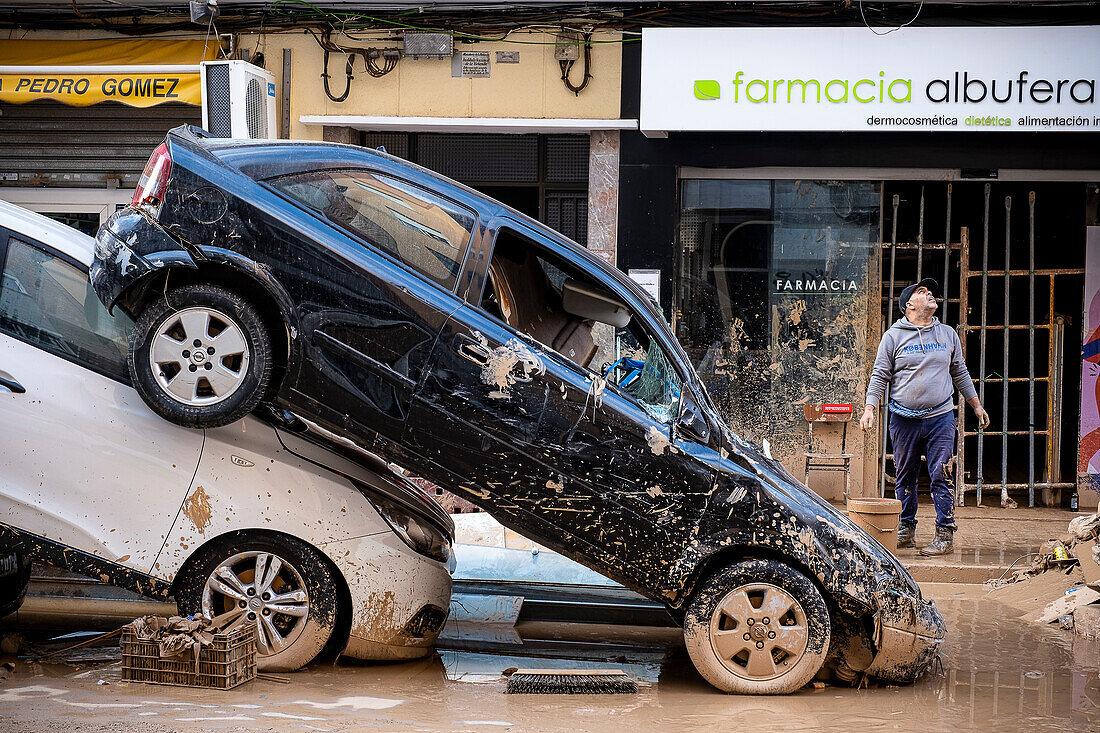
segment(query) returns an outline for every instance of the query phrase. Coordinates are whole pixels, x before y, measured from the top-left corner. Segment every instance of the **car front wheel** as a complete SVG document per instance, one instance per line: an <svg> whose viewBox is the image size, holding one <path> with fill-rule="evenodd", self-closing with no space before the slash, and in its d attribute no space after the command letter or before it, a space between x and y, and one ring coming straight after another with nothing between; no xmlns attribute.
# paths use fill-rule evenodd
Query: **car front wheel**
<svg viewBox="0 0 1100 733"><path fill-rule="evenodd" d="M685 644L696 668L707 681L722 691L741 694L787 694L798 690L810 681L822 666L829 646L830 620L828 608L820 591L805 575L782 563L764 560L748 560L723 569L709 579L690 603L684 621Z"/></svg>
<svg viewBox="0 0 1100 733"><path fill-rule="evenodd" d="M190 565L181 578L177 590L177 603L181 614L202 615L213 620L220 629L231 630L245 623L256 625L257 669L269 671L293 671L311 662L325 648L336 626L338 602L333 575L329 567L317 551L301 542L288 537L273 538L264 536L219 543Z"/></svg>
<svg viewBox="0 0 1100 733"><path fill-rule="evenodd" d="M260 314L249 302L231 291L210 284L195 284L169 290L153 299L137 319L130 340L128 364L135 388L153 411L173 423L192 428L213 428L234 422L255 408L267 388L272 369L270 338Z"/></svg>

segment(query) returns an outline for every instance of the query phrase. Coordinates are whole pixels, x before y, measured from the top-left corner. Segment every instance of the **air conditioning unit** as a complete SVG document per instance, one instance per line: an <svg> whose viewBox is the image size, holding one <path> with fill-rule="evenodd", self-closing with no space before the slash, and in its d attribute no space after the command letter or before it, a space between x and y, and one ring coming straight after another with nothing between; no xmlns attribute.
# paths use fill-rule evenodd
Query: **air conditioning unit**
<svg viewBox="0 0 1100 733"><path fill-rule="evenodd" d="M277 124L274 76L266 70L241 60L201 62L202 114L202 126L212 137L270 139L277 137Z"/></svg>

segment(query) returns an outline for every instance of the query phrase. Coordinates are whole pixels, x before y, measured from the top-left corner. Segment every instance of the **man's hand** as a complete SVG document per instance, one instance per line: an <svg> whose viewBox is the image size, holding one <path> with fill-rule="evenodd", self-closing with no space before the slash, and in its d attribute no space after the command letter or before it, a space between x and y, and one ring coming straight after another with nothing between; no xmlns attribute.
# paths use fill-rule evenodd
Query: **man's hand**
<svg viewBox="0 0 1100 733"><path fill-rule="evenodd" d="M978 425L979 429L984 429L988 428L991 422L989 415L983 407L980 405L973 410L978 420Z"/></svg>
<svg viewBox="0 0 1100 733"><path fill-rule="evenodd" d="M875 418L875 406L869 404L865 406L864 412L860 419L859 424L862 429L866 430L873 427Z"/></svg>
<svg viewBox="0 0 1100 733"><path fill-rule="evenodd" d="M967 401L971 407L978 421L978 427L983 430L989 427L991 422L990 417L982 405L978 397L974 397Z"/></svg>

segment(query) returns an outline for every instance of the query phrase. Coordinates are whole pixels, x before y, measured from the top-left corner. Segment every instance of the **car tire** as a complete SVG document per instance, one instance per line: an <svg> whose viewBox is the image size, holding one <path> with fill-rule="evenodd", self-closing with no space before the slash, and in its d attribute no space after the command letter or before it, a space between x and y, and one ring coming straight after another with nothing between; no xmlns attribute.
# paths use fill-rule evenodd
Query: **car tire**
<svg viewBox="0 0 1100 733"><path fill-rule="evenodd" d="M829 645L831 624L828 607L819 589L809 578L785 564L768 560L747 560L725 568L706 581L689 604L684 621L685 644L695 667L708 682L723 692L742 694L788 694L798 690L811 681L824 663Z"/></svg>
<svg viewBox="0 0 1100 733"><path fill-rule="evenodd" d="M257 623L257 668L262 671L293 671L311 662L322 652L337 626L338 598L334 573L319 551L294 538L241 535L229 541L217 542L188 564L177 583L175 600L182 615L202 615L215 620L221 628L232 629L243 623Z"/></svg>
<svg viewBox="0 0 1100 733"><path fill-rule="evenodd" d="M0 577L0 619L18 611L24 601L31 574L31 560L25 556L20 554L14 554L13 558L15 566L11 571ZM9 555L8 551L0 549L0 554Z"/></svg>
<svg viewBox="0 0 1100 733"><path fill-rule="evenodd" d="M269 334L262 318L256 308L236 293L215 285L193 284L169 290L153 299L137 318L129 343L128 367L135 387L148 406L161 417L181 426L195 428L212 428L230 424L252 411L264 395L272 372L272 354Z"/></svg>

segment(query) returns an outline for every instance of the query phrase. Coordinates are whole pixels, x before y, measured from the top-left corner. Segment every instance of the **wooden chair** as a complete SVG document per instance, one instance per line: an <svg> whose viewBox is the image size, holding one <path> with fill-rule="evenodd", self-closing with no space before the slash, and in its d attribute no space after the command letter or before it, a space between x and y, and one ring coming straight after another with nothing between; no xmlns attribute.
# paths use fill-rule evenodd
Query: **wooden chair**
<svg viewBox="0 0 1100 733"><path fill-rule="evenodd" d="M804 482L808 485L810 471L843 471L845 475L844 499L848 499L850 495L850 466L852 454L846 451L846 441L848 424L853 416L853 405L846 403L805 403L803 407L809 430L809 442L808 449L805 453L805 475ZM842 423L841 453L831 453L821 452L815 446L814 427L820 423L835 423Z"/></svg>

